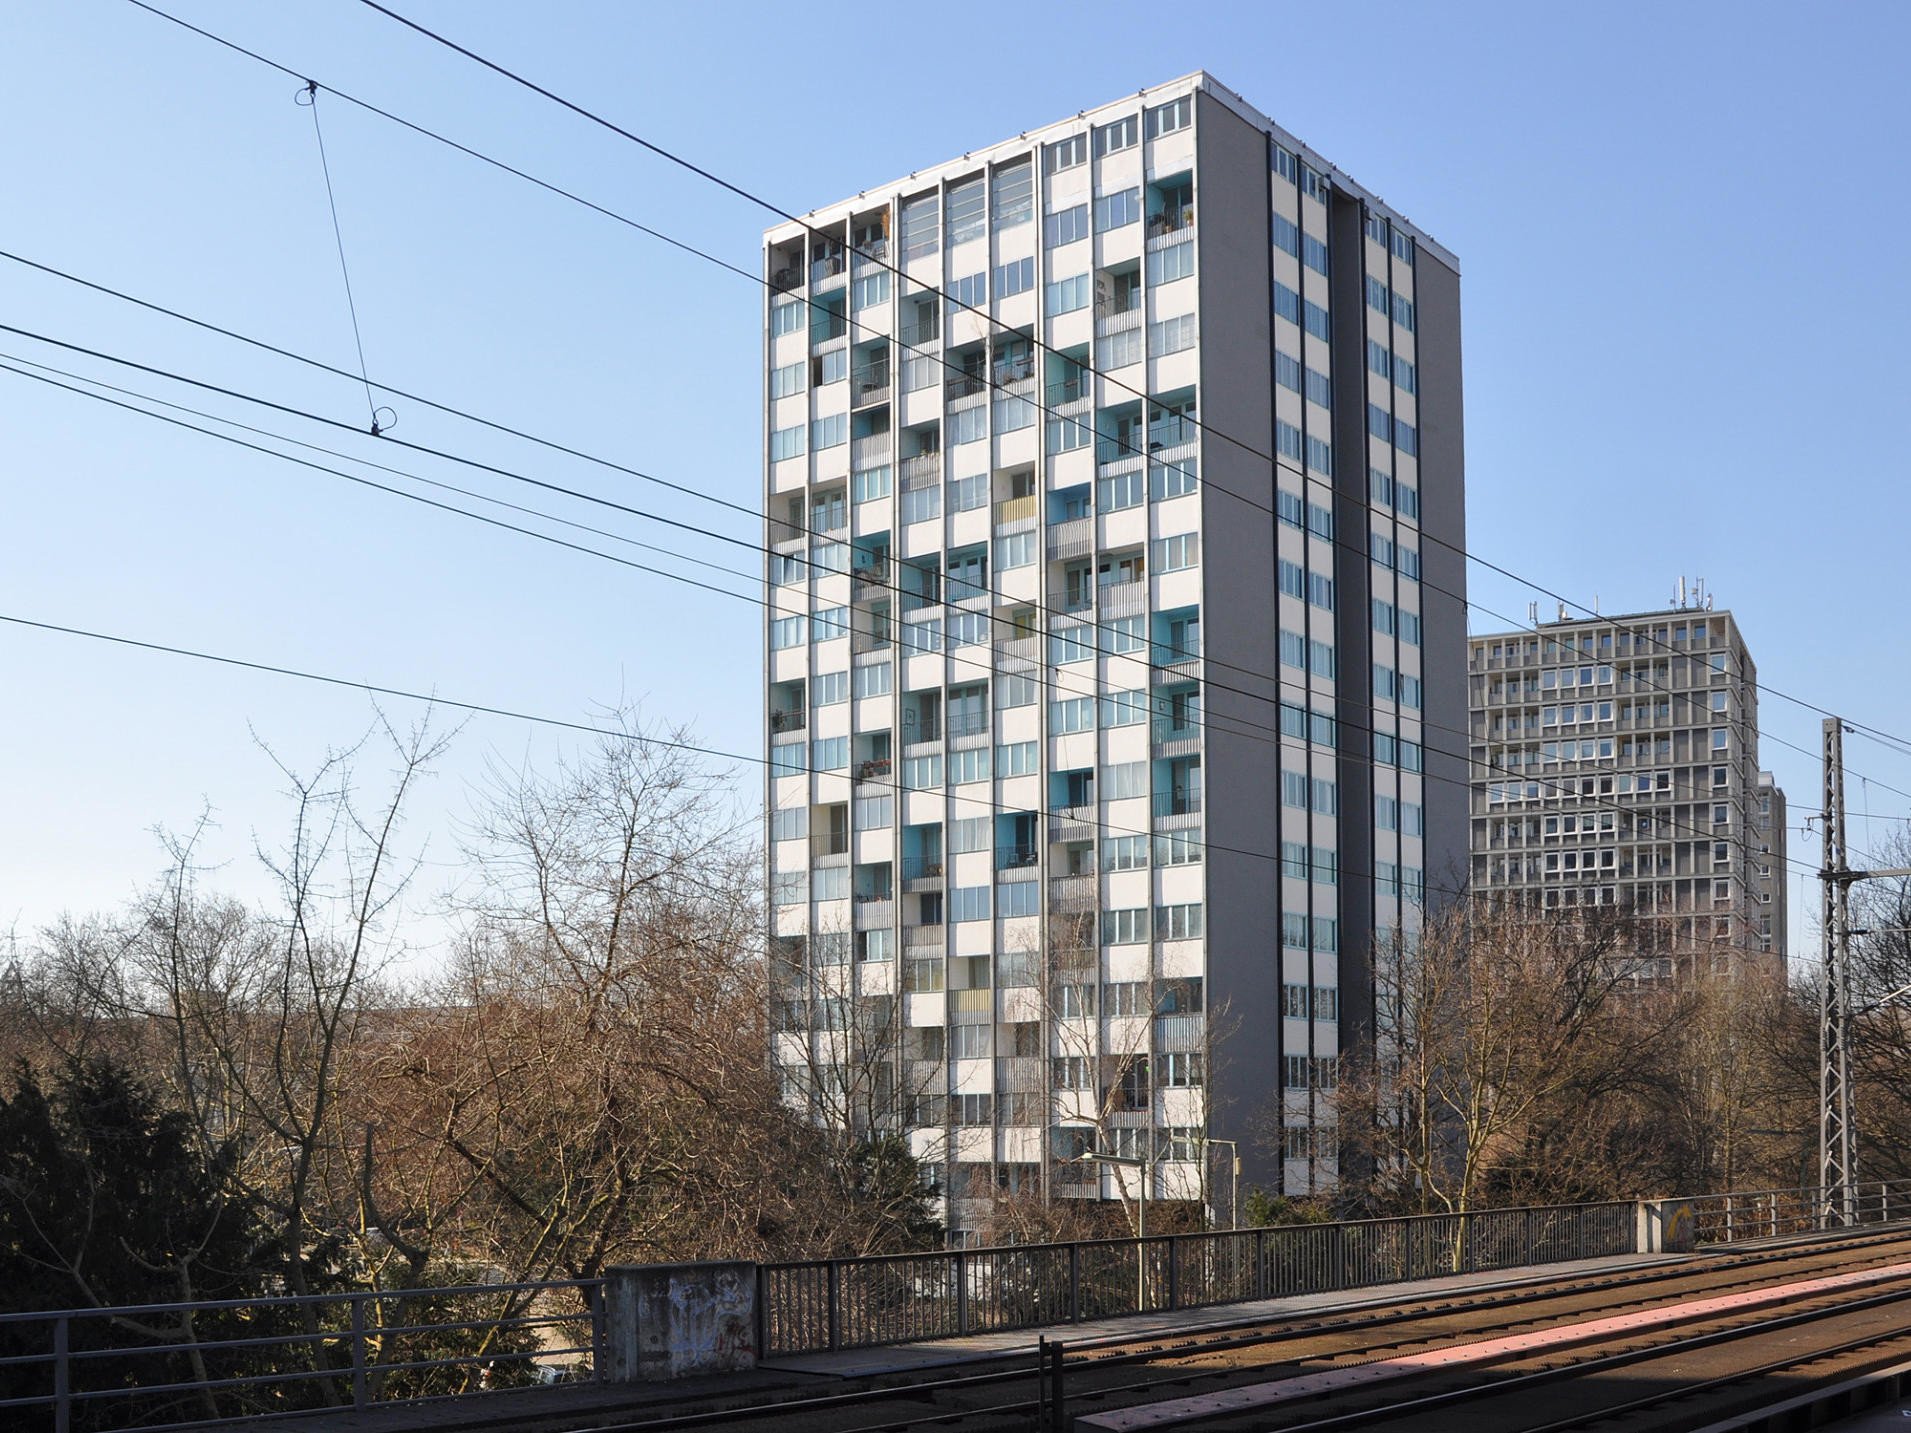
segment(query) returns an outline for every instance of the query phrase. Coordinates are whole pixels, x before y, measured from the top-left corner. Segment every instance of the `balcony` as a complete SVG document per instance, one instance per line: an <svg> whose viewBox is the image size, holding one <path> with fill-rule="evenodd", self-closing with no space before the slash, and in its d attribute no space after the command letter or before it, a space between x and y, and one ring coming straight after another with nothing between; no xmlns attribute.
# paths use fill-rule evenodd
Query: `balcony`
<svg viewBox="0 0 1911 1433"><path fill-rule="evenodd" d="M1089 614L1093 606L1093 587L1085 583L1065 589L1051 590L1048 596L1048 606L1051 612L1067 615Z"/></svg>
<svg viewBox="0 0 1911 1433"><path fill-rule="evenodd" d="M1148 585L1145 580L1101 584L1098 589L1097 602L1099 614L1104 617L1131 615L1145 611L1147 606Z"/></svg>
<svg viewBox="0 0 1911 1433"><path fill-rule="evenodd" d="M858 597L887 589L893 582L891 565L887 558L879 558L852 569L852 593Z"/></svg>
<svg viewBox="0 0 1911 1433"><path fill-rule="evenodd" d="M904 892L913 893L943 889L944 883L944 863L940 857L904 857L903 866Z"/></svg>
<svg viewBox="0 0 1911 1433"><path fill-rule="evenodd" d="M895 906L893 899L885 897L858 897L854 903L854 925L857 930L879 929L888 928L894 924Z"/></svg>
<svg viewBox="0 0 1911 1433"><path fill-rule="evenodd" d="M806 710L799 709L774 709L769 712L770 732L779 734L804 730L806 726Z"/></svg>
<svg viewBox="0 0 1911 1433"><path fill-rule="evenodd" d="M776 292L789 292L801 287L803 283L803 275L800 269L794 266L782 266L772 270L770 277L770 285Z"/></svg>
<svg viewBox="0 0 1911 1433"><path fill-rule="evenodd" d="M997 528L1019 530L1022 525L1033 523L1038 513L1038 500L1034 494L998 501L994 506L994 521Z"/></svg>
<svg viewBox="0 0 1911 1433"><path fill-rule="evenodd" d="M998 661L1004 671L1021 671L1041 660L1041 638L1038 634L998 640L995 648Z"/></svg>
<svg viewBox="0 0 1911 1433"><path fill-rule="evenodd" d="M1203 794L1199 788L1177 787L1171 790L1155 792L1153 799L1153 813L1158 824L1169 829L1198 825L1203 805Z"/></svg>
<svg viewBox="0 0 1911 1433"><path fill-rule="evenodd" d="M949 378L945 384L945 396L952 400L978 396L986 392L989 386L986 378L980 375L960 373Z"/></svg>
<svg viewBox="0 0 1911 1433"><path fill-rule="evenodd" d="M947 720L947 731L952 740L982 735L987 736L991 720L987 711L958 710L950 713Z"/></svg>
<svg viewBox="0 0 1911 1433"><path fill-rule="evenodd" d="M1151 216L1147 222L1147 237L1149 248L1161 247L1185 237L1194 225L1195 213L1193 204L1173 206L1161 213Z"/></svg>
<svg viewBox="0 0 1911 1433"><path fill-rule="evenodd" d="M999 846L996 851L996 869L998 873L1025 872L1033 876L1039 866L1039 849L1033 845L1023 846Z"/></svg>
<svg viewBox="0 0 1911 1433"><path fill-rule="evenodd" d="M1093 873L1056 877L1051 880L1049 901L1052 911L1069 914L1085 913L1099 908L1099 878Z"/></svg>
<svg viewBox="0 0 1911 1433"><path fill-rule="evenodd" d="M866 263L880 263L886 260L888 253L888 239L877 237L866 237L856 242L852 248L856 264L860 267Z"/></svg>
<svg viewBox="0 0 1911 1433"><path fill-rule="evenodd" d="M851 376L852 408L861 408L887 402L890 396L890 372L887 364L856 369Z"/></svg>
<svg viewBox="0 0 1911 1433"><path fill-rule="evenodd" d="M1154 665L1152 671L1153 681L1157 684L1175 684L1198 679L1200 672L1200 659L1198 653L1193 656L1181 657L1174 661ZM1157 741L1168 738L1157 737Z"/></svg>
<svg viewBox="0 0 1911 1433"><path fill-rule="evenodd" d="M1098 831L1099 811L1094 803L1054 808L1050 810L1049 837L1051 842L1064 843L1092 840Z"/></svg>
<svg viewBox="0 0 1911 1433"><path fill-rule="evenodd" d="M1142 324L1142 308L1137 305L1124 311L1104 310L1097 306L1096 337L1106 337L1138 328Z"/></svg>
<svg viewBox="0 0 1911 1433"><path fill-rule="evenodd" d="M853 781L858 784L868 781L876 781L889 782L892 770L892 759L888 757L877 757L856 762L852 776Z"/></svg>
<svg viewBox="0 0 1911 1433"><path fill-rule="evenodd" d="M906 951L920 952L929 951L940 952L945 946L945 927L939 924L926 926L910 926L905 929L903 943Z"/></svg>
<svg viewBox="0 0 1911 1433"><path fill-rule="evenodd" d="M891 435L886 433L851 439L851 455L852 465L857 468L882 465L889 462L892 450Z"/></svg>
<svg viewBox="0 0 1911 1433"><path fill-rule="evenodd" d="M813 261L810 267L810 278L812 283L821 284L844 273L845 269L845 257L839 250L825 255Z"/></svg>
<svg viewBox="0 0 1911 1433"><path fill-rule="evenodd" d="M904 458L900 465L901 474L905 488L911 488L932 485L940 482L942 477L942 454L938 451L928 451Z"/></svg>
<svg viewBox="0 0 1911 1433"><path fill-rule="evenodd" d="M1086 556L1094 550L1094 520L1087 516L1053 524L1049 528L1047 542L1047 555L1050 560L1066 560Z"/></svg>

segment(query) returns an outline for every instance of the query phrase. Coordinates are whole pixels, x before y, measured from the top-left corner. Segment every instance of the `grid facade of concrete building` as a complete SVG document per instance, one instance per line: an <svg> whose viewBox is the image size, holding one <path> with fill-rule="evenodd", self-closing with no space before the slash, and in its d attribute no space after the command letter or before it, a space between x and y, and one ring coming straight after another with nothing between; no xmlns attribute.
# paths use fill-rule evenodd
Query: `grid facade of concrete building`
<svg viewBox="0 0 1911 1433"><path fill-rule="evenodd" d="M1370 933L1413 922L1427 880L1458 882L1465 864L1464 507L1457 266L1451 255L1205 74L1195 74L823 208L765 235L768 863L780 1066L790 1099L905 1132L947 1196L951 1229L972 1236L1000 1193L1089 1198L1134 1194L1213 1199L1206 1175L1239 1151L1248 1182L1299 1193L1336 1177L1331 1091L1337 1056L1371 1035ZM1252 1133L1271 1109L1283 1136L1268 1149Z"/></svg>
<svg viewBox="0 0 1911 1433"><path fill-rule="evenodd" d="M1680 608L1634 615L1563 620L1531 630L1475 636L1470 644L1473 755L1472 884L1475 891L1506 894L1546 909L1595 906L1627 908L1642 920L1641 954L1654 959L1661 976L1692 968L1783 970L1785 939L1785 796L1759 767L1756 668L1730 612Z"/></svg>

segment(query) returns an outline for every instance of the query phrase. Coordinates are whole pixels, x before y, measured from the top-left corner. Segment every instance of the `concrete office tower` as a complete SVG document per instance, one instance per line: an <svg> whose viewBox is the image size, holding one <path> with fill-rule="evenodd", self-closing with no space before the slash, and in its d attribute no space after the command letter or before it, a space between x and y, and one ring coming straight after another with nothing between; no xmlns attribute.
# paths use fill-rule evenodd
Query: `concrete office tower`
<svg viewBox="0 0 1911 1433"><path fill-rule="evenodd" d="M1473 754L1472 876L1475 891L1510 895L1546 909L1596 906L1629 908L1641 918L1643 973L1667 979L1694 970L1784 972L1785 940L1785 796L1759 767L1756 669L1731 614L1696 606L1624 616L1559 621L1530 630L1472 637L1470 647Z"/></svg>
<svg viewBox="0 0 1911 1433"><path fill-rule="evenodd" d="M1337 1056L1370 1037L1372 932L1414 922L1423 886L1458 885L1465 859L1464 500L1458 275L1454 257L1206 74L1196 74L870 189L766 233L766 376L768 868L781 1066L790 1099L815 1101L822 1117L900 1126L937 1175L952 1231L975 1238L999 1195L1205 1197L1225 1219L1236 1147L1247 1185L1299 1193L1331 1186L1338 1172L1331 1089Z"/></svg>

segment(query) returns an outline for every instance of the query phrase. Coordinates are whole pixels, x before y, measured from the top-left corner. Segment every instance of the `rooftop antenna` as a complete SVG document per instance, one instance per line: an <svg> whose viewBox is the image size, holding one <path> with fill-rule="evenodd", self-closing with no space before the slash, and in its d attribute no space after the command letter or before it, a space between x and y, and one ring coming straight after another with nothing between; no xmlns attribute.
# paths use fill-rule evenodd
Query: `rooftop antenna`
<svg viewBox="0 0 1911 1433"><path fill-rule="evenodd" d="M1674 606L1682 611L1687 606L1687 578L1682 574L1677 581Z"/></svg>
<svg viewBox="0 0 1911 1433"><path fill-rule="evenodd" d="M1535 600L1529 602L1528 606L1529 610L1529 625L1537 628L1539 624L1539 619L1538 615L1539 607L1539 603Z"/></svg>
<svg viewBox="0 0 1911 1433"><path fill-rule="evenodd" d="M1562 601L1558 604L1557 613L1557 621L1564 622L1568 620L1568 611L1567 604Z"/></svg>

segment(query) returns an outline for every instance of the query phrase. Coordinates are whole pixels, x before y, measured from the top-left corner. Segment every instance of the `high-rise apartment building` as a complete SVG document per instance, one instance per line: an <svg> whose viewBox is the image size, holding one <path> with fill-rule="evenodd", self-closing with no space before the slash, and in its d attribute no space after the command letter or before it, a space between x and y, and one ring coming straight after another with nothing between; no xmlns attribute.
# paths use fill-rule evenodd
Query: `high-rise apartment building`
<svg viewBox="0 0 1911 1433"><path fill-rule="evenodd" d="M1530 630L1475 636L1470 645L1473 754L1472 884L1475 891L1508 895L1541 908L1618 907L1639 917L1641 951L1664 977L1695 969L1782 972L1786 941L1784 794L1759 766L1756 668L1731 614L1697 605L1626 616L1562 620Z"/></svg>
<svg viewBox="0 0 1911 1433"><path fill-rule="evenodd" d="M1339 1056L1371 1035L1371 935L1414 922L1423 887L1458 884L1465 862L1464 497L1458 277L1454 256L1211 78L1198 73L863 192L766 233L768 867L781 1066L790 1098L817 1101L824 1116L896 1124L939 1179L953 1231L974 1236L1002 1192L1064 1197L1202 1198L1238 1150L1248 1184L1298 1193L1330 1186L1338 1170L1331 1095Z"/></svg>

